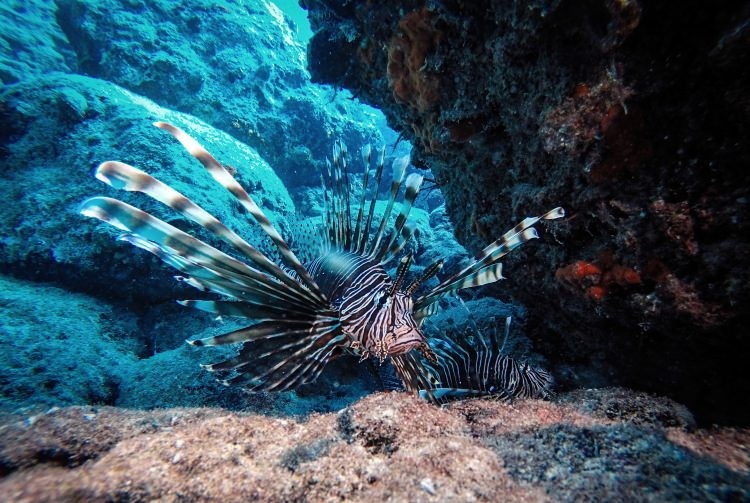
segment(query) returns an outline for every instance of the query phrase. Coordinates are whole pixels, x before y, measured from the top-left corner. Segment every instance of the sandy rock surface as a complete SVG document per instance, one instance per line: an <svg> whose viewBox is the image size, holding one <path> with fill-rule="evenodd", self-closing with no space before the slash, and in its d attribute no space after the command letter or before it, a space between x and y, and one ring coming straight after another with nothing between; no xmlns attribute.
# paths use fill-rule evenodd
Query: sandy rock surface
<svg viewBox="0 0 750 503"><path fill-rule="evenodd" d="M556 402L520 401L510 404L488 401L467 401L440 408L401 393L379 393L365 398L338 413L314 414L305 418L277 418L212 409L171 409L143 411L104 407L70 407L28 416L6 416L0 427L0 492L13 501L342 501L614 501L741 501L750 497L750 431L729 429L695 430L683 407L670 401L616 388L565 395ZM615 407L630 413L609 418ZM653 411L659 411L665 421L654 420Z"/></svg>

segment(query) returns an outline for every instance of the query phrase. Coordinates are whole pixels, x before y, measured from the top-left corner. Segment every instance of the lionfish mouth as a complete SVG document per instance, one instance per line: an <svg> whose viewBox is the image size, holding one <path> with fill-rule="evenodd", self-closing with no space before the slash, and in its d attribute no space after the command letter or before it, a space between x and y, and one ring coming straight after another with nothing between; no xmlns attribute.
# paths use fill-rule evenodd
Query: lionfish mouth
<svg viewBox="0 0 750 503"><path fill-rule="evenodd" d="M221 316L235 316L255 320L251 325L228 333L187 342L197 347L240 343L238 355L203 367L222 376L222 383L243 385L251 391L275 391L289 389L318 378L327 362L357 347L365 354L376 354L381 361L390 355L395 369L408 391L425 393L432 399L439 398L430 391L461 384L437 361L450 365L476 366L475 360L489 361L486 354L474 353L473 360L463 358L468 353L460 348L441 347L437 357L418 327L437 309L439 300L460 290L497 281L502 278L500 259L523 243L539 236L533 226L542 220L553 220L565 215L558 207L538 217L527 218L484 249L473 263L412 300L413 295L442 268L442 260L431 265L405 289L401 290L412 258L410 254L402 257L393 280L383 267L400 255L417 228L408 218L424 177L413 172L404 180L409 158L395 159L387 204L378 226L373 220L384 165L385 149L380 149L369 206L371 150L369 146L362 149L364 168L356 218L351 218L357 197L352 197L346 165L346 149L340 142L334 144L333 159L324 175L325 220L321 235L325 245L320 257L304 265L264 213L228 170L194 139L173 125L158 121L155 126L170 133L204 166L217 183L229 191L250 214L280 252L281 264L271 259L184 195L135 167L116 161L106 161L95 170L96 178L117 189L142 192L203 227L235 250L237 258L216 248L150 214L121 201L106 197L93 197L82 203L80 213L103 221L125 232L119 238L158 257L181 273L176 278L200 290L217 294L217 300L183 300L179 303ZM511 373L499 376L492 388L506 390L517 382ZM396 199L402 184L405 188L398 215L386 235ZM469 382L483 394L496 394L490 387ZM521 386L524 392L547 388L530 384ZM519 374L519 365L507 364L508 369ZM385 293L388 301L386 310L380 300ZM519 375L528 377L532 374L522 368Z"/></svg>

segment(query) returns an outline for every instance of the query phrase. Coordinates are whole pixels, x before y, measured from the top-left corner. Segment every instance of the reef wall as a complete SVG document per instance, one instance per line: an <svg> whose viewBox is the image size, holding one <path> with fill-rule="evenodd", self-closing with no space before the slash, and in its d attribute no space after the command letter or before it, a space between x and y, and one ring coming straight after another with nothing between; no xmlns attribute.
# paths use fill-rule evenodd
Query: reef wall
<svg viewBox="0 0 750 503"><path fill-rule="evenodd" d="M748 188L750 85L750 6L737 0L720 4L599 0L577 1L386 1L305 0L315 35L308 46L308 66L314 80L347 88L361 99L383 109L391 126L415 144L413 163L433 169L461 243L475 252L519 219L562 204L569 216L540 242L509 259L506 282L495 292L525 303L537 348L557 363L556 373L564 386L591 386L616 383L667 394L690 405L704 421L749 421L750 409L737 407L737 397L750 393L748 374L741 371L748 353L750 230Z"/></svg>

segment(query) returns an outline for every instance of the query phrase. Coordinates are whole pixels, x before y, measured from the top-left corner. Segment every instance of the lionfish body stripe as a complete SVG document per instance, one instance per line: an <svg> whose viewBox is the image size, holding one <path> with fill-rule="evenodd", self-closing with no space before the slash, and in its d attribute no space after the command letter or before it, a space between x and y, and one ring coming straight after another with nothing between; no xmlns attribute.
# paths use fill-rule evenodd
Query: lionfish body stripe
<svg viewBox="0 0 750 503"><path fill-rule="evenodd" d="M476 261L415 299L413 295L442 268L442 260L432 264L402 290L412 256L402 257L394 280L384 267L399 254L416 230L408 218L424 178L412 173L404 179L409 158L395 159L385 212L377 223L374 210L384 166L384 149L377 151L375 176L368 176L373 152L368 145L361 151L364 164L362 194L351 196L345 145L336 141L326 173L322 174L325 203L322 250L318 257L303 264L261 209L220 162L183 130L159 121L155 125L173 135L249 213L277 248L282 264L273 261L183 194L136 168L117 161L105 161L95 172L96 178L118 189L142 192L198 224L235 249L243 259L235 258L143 211L113 198L95 197L83 202L80 213L104 221L125 232L119 238L151 253L182 273L175 278L200 290L221 295L219 300L179 300L182 305L217 314L253 319L255 324L221 335L188 342L197 346L241 344L237 356L202 367L220 374L224 383L241 385L252 391L275 391L289 389L317 378L329 361L345 354L391 362L405 389L437 400L448 395L458 396L465 387L470 395L537 396L547 385L546 376L492 354L469 350L437 340L434 353L420 327L424 319L435 312L439 299L465 288L491 283L502 278L499 259L528 240L538 237L533 227L539 220L563 217L560 207L539 217L529 217L484 249ZM387 234L390 218L402 185L404 193L400 208Z"/></svg>

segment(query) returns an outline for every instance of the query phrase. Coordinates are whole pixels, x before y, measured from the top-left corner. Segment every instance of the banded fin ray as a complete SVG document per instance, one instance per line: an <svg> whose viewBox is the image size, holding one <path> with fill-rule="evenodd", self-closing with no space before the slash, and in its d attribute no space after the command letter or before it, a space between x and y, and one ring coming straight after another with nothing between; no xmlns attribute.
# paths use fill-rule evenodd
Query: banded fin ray
<svg viewBox="0 0 750 503"><path fill-rule="evenodd" d="M363 173L362 191L361 192L355 227L353 239L353 247L355 252L359 250L360 237L362 234L362 226L365 207L369 176L369 169L371 161L371 154L372 150L370 144L366 144L361 151L361 155L364 168Z"/></svg>
<svg viewBox="0 0 750 503"><path fill-rule="evenodd" d="M179 141L187 151L205 167L213 178L233 195L252 216L274 243L279 251L283 261L294 270L314 297L321 302L325 302L324 298L313 278L312 278L264 213L249 195L227 170L198 142L182 130L170 124L162 122L157 122L153 124L159 128L167 131Z"/></svg>
<svg viewBox="0 0 750 503"><path fill-rule="evenodd" d="M300 320L307 322L312 318L320 314L313 310L300 308L295 308L287 305L281 304L258 303L245 300L241 302L233 301L191 300L182 300L177 302L184 306L189 307L219 315L249 318L259 320L282 320L285 322L293 322Z"/></svg>
<svg viewBox="0 0 750 503"><path fill-rule="evenodd" d="M212 372L232 371L234 375L221 380L225 385L236 384L244 385L250 391L281 391L316 379L328 361L342 352L346 337L341 333L338 321L321 319L311 322L284 323L277 320L266 320L249 327L218 336L187 342L196 346L222 345L243 342L242 347L237 355L226 360L201 366Z"/></svg>
<svg viewBox="0 0 750 503"><path fill-rule="evenodd" d="M418 310L450 293L466 287L461 285L468 278L475 278L466 286L477 286L493 282L492 278L496 276L495 281L502 278L498 271L487 269L513 250L525 242L539 237L537 231L532 226L541 220L550 220L564 217L564 209L557 207L538 217L529 217L525 219L488 246L484 248L472 263L454 275L444 280L429 292L416 300L414 309ZM481 275L481 269L486 269L487 274Z"/></svg>
<svg viewBox="0 0 750 503"><path fill-rule="evenodd" d="M398 267L396 272L396 276L391 287L388 292L388 296L393 296L396 292L400 290L405 278L412 260L412 255L407 253L401 260Z"/></svg>
<svg viewBox="0 0 750 503"><path fill-rule="evenodd" d="M121 201L107 197L97 196L84 201L78 210L83 215L96 218L124 231L132 233L146 240L154 242L160 245L165 249L169 249L182 256L188 256L198 264L216 264L228 270L243 274L251 274L251 268L245 264L148 213Z"/></svg>
<svg viewBox="0 0 750 503"><path fill-rule="evenodd" d="M371 257L374 257L380 245L386 225L387 224L394 205L396 197L402 182L407 167L409 162L409 158L406 156L395 159L393 165L393 173L389 199L376 234L371 242L365 252Z"/></svg>
<svg viewBox="0 0 750 503"><path fill-rule="evenodd" d="M423 181L424 177L416 173L412 173L406 178L405 187L405 192L401 206L400 212L396 219L393 229L391 240L383 246L375 257L375 260L384 263L388 262L393 256L392 252L397 253L400 248L396 246L406 223L414 202L418 194ZM405 239L407 242L411 233Z"/></svg>
<svg viewBox="0 0 750 503"><path fill-rule="evenodd" d="M119 238L157 255L161 259L181 272L196 275L207 283L214 278L224 277L238 283L238 287L252 288L271 294L286 295L285 291L280 283L215 248L146 212L118 200L105 197L94 197L83 202L80 208L81 214L99 219L129 233ZM300 297L287 295L292 303ZM300 303L303 299L295 301Z"/></svg>
<svg viewBox="0 0 750 503"><path fill-rule="evenodd" d="M286 331L277 332L279 339L273 340L269 338L259 340L259 344L245 344L234 362L242 362L233 368L236 374L221 381L228 385L238 384L244 386L250 391L278 391L292 388L316 379L328 361L342 354L346 338L340 331L338 324L327 326L323 325L316 329L314 336L302 337ZM248 371L247 367L252 367L252 371Z"/></svg>
<svg viewBox="0 0 750 503"><path fill-rule="evenodd" d="M431 305L432 305L440 299L457 292L463 289L475 287L496 282L504 278L502 275L502 263L497 262L489 265L453 282L441 289L432 292L423 300L420 299L415 307L417 312L422 313L434 314L435 311L422 310Z"/></svg>
<svg viewBox="0 0 750 503"><path fill-rule="evenodd" d="M355 251L356 253L367 254L367 247L369 240L370 227L371 227L375 209L378 193L384 167L385 147L382 147L379 153L374 185L373 192L370 202L367 220L362 230L362 237Z"/></svg>
<svg viewBox="0 0 750 503"><path fill-rule="evenodd" d="M283 302L291 306L309 308L310 304L279 288L275 285L265 285L256 281L250 281L246 278L225 270L221 270L215 265L210 269L177 254L175 250L171 250L156 243L142 238L132 233L124 233L118 237L118 240L124 241L153 254L169 265L188 276L175 276L175 279L203 291L208 291L239 300L243 300L257 303L266 303Z"/></svg>
<svg viewBox="0 0 750 503"><path fill-rule="evenodd" d="M401 235L392 243L387 252L389 257L393 257L402 251L404 247L409 241L414 234L417 228L415 222L407 221L401 232Z"/></svg>
<svg viewBox="0 0 750 503"><path fill-rule="evenodd" d="M231 245L254 263L278 280L295 290L300 295L319 305L323 305L319 300L297 282L286 274L280 267L201 207L179 192L152 176L130 165L117 161L108 161L101 164L95 171L95 177L114 188L130 191L135 191L143 193L173 209L189 219L205 228L224 241Z"/></svg>

